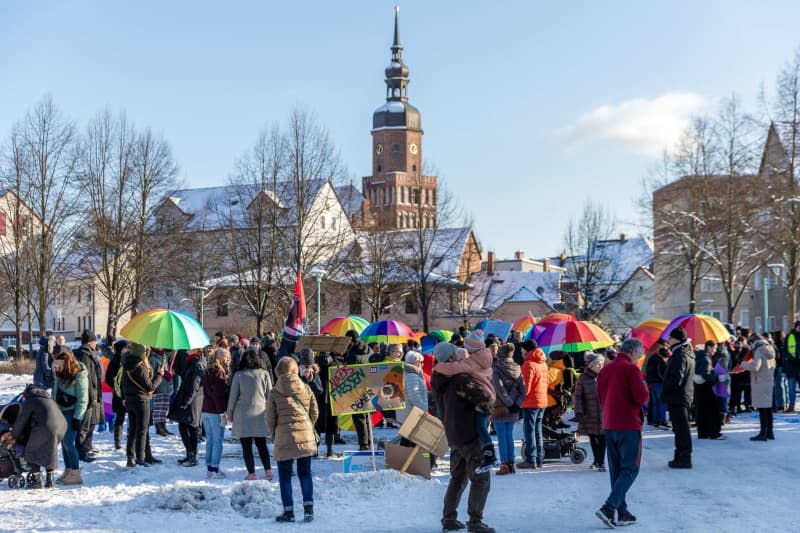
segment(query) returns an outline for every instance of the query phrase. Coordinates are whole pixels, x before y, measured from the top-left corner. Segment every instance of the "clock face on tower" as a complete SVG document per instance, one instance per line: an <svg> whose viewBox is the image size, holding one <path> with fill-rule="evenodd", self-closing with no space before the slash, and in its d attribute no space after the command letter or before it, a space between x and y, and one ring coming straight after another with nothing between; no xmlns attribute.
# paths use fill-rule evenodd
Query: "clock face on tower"
<svg viewBox="0 0 800 533"><path fill-rule="evenodd" d="M384 149L383 144L379 143L378 143L375 148L375 151L377 155L381 155L382 154Z"/></svg>
<svg viewBox="0 0 800 533"><path fill-rule="evenodd" d="M410 152L415 155L418 153L418 147L416 144L412 143L409 148Z"/></svg>

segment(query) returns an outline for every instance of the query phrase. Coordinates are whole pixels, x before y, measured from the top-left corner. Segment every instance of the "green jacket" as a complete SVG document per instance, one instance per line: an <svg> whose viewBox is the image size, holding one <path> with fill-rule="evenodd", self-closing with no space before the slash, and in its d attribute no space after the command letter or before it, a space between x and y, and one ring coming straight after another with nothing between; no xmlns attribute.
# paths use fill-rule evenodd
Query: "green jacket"
<svg viewBox="0 0 800 533"><path fill-rule="evenodd" d="M72 418L78 420L83 420L86 413L89 402L89 379L87 370L84 363L78 362L80 369L72 383L66 383L56 376L55 383L52 393L52 398L56 402L63 413L72 412ZM60 390L67 394L77 398L75 403L69 406L62 405L58 401L58 391Z"/></svg>

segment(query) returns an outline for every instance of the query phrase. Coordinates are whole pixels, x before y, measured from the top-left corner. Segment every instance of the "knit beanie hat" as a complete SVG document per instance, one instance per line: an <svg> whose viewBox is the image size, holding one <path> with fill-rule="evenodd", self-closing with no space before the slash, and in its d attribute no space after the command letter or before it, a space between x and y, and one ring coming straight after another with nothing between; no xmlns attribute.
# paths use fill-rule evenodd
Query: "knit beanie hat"
<svg viewBox="0 0 800 533"><path fill-rule="evenodd" d="M669 336L670 338L678 340L680 342L685 342L687 339L687 335L685 331L682 327L676 327L670 331Z"/></svg>
<svg viewBox="0 0 800 533"><path fill-rule="evenodd" d="M470 353L478 351L486 347L485 345L484 334L483 330L479 329L476 329L469 334L464 341L464 347Z"/></svg>
<svg viewBox="0 0 800 533"><path fill-rule="evenodd" d="M131 356L136 358L140 360L144 358L146 351L146 349L144 345L136 343L132 343L130 348L130 352Z"/></svg>
<svg viewBox="0 0 800 533"><path fill-rule="evenodd" d="M455 351L455 347L453 344L446 342L440 342L435 345L433 352L433 355L437 362L446 362L454 355Z"/></svg>
<svg viewBox="0 0 800 533"><path fill-rule="evenodd" d="M591 362L588 363L587 367L596 374L599 373L602 368L605 364L605 359L602 355L598 355L593 358Z"/></svg>
<svg viewBox="0 0 800 533"><path fill-rule="evenodd" d="M423 356L418 352L414 351L410 351L406 353L404 359L405 363L410 364L415 364L423 361Z"/></svg>
<svg viewBox="0 0 800 533"><path fill-rule="evenodd" d="M314 359L315 355L312 349L308 348L303 348L299 353L298 361L301 365L310 366L314 364Z"/></svg>
<svg viewBox="0 0 800 533"><path fill-rule="evenodd" d="M84 344L84 345L93 340L96 340L96 335L88 330L89 329L86 329L82 332L81 337L81 343Z"/></svg>

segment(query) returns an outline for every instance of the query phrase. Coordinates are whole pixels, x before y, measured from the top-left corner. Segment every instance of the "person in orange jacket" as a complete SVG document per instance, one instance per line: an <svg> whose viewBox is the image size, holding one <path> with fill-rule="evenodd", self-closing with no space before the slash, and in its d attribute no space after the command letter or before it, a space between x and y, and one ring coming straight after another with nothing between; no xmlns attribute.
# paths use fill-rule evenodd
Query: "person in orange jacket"
<svg viewBox="0 0 800 533"><path fill-rule="evenodd" d="M523 451L524 461L516 465L522 469L542 468L544 453L544 444L542 432L543 415L548 402L548 369L544 352L534 342L532 348L525 356L521 370L523 381L526 391L526 396L522 404L523 418L523 428L525 443Z"/></svg>

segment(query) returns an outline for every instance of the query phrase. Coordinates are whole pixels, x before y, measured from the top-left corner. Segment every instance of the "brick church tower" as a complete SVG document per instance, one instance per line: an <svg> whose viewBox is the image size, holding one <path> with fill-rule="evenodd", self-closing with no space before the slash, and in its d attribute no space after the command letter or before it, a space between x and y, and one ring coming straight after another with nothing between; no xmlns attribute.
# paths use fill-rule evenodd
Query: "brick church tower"
<svg viewBox="0 0 800 533"><path fill-rule="evenodd" d="M365 225L386 229L426 228L436 226L437 184L436 176L422 176L423 146L420 112L408 102L409 69L403 62L403 48L400 43L398 10L396 6L391 62L385 70L386 102L374 112L372 133L372 175L362 178L362 192L365 198Z"/></svg>

